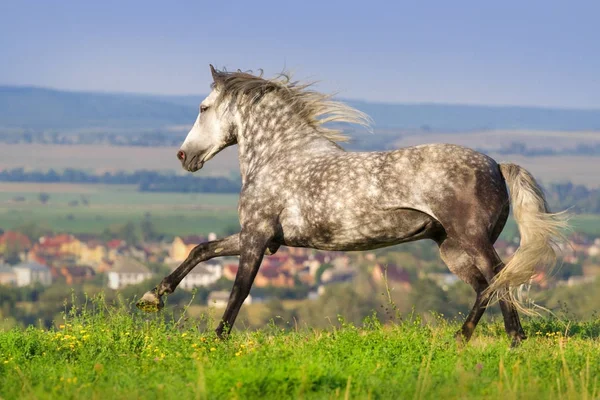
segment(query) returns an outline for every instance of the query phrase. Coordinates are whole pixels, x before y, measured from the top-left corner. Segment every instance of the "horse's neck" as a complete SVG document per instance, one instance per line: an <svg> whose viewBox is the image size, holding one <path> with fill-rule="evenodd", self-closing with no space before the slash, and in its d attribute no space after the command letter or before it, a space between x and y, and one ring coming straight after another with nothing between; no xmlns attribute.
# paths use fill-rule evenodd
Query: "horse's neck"
<svg viewBox="0 0 600 400"><path fill-rule="evenodd" d="M302 158L316 153L333 152L344 152L341 147L325 138L315 131L308 130L301 132L286 129L285 131L261 132L248 132L238 139L238 153L241 176L244 183L254 174L285 163L301 162Z"/></svg>

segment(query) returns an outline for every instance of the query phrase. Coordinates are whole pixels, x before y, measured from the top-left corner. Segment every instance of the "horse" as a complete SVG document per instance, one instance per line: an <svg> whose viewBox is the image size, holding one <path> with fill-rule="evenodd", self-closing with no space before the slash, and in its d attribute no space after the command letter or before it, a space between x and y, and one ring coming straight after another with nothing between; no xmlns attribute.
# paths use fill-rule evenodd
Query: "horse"
<svg viewBox="0 0 600 400"><path fill-rule="evenodd" d="M348 140L344 133L330 126L351 123L369 127L372 122L367 115L312 89L310 84L294 81L284 73L270 79L250 72L219 70L210 65L212 77L211 92L200 104L198 117L176 155L183 168L194 173L226 147L237 144L242 183L238 208L241 229L239 233L197 245L182 264L138 301L137 306L144 311L157 311L165 305L161 296L171 294L181 281L198 263L220 256L239 256L239 266L225 311L215 332L221 339L229 334L265 255L274 254L280 246L287 246L342 251L370 250L428 238L437 243L442 258L449 270L474 288L476 301L456 337L465 343L470 339L492 296L499 302L507 335L515 346L526 337L517 312L523 308L513 292L536 275L536 268L551 268L557 260L558 243L567 224L561 213L550 213L542 189L530 173L519 165L498 163L488 156L465 147L451 144L428 144L388 151L366 152L347 152L338 143ZM511 203L520 234L520 247L505 265L492 246L506 225Z"/></svg>

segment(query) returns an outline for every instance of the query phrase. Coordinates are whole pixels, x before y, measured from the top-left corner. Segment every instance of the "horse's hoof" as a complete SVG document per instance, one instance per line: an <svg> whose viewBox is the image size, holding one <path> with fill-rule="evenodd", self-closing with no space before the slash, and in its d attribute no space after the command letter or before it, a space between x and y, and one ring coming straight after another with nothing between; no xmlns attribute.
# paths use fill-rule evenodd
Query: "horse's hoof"
<svg viewBox="0 0 600 400"><path fill-rule="evenodd" d="M467 344L469 342L470 338L465 335L462 330L460 330L455 333L454 337L458 348L460 349L464 348Z"/></svg>
<svg viewBox="0 0 600 400"><path fill-rule="evenodd" d="M164 307L164 303L161 297L157 295L154 291L147 291L143 296L136 304L137 308L145 312L157 312Z"/></svg>
<svg viewBox="0 0 600 400"><path fill-rule="evenodd" d="M516 348L520 346L522 341L528 338L527 337L524 333L520 333L513 336L512 335L511 342L511 348Z"/></svg>

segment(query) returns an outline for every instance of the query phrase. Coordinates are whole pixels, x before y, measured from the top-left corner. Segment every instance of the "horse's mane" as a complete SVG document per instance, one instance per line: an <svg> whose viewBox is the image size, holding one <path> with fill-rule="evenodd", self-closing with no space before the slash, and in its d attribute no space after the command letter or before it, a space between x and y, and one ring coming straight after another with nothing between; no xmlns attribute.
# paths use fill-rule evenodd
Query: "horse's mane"
<svg viewBox="0 0 600 400"><path fill-rule="evenodd" d="M323 125L330 122L342 122L360 125L370 129L371 120L368 115L343 103L332 100L333 95L323 94L309 89L314 83L302 83L298 81L292 81L291 76L288 72L283 72L271 79L264 79L262 69L258 75L254 75L250 72L243 72L239 70L235 72L229 72L225 70L218 71L213 69L213 88L217 88L221 91L220 100L242 101L251 104L258 102L267 94L271 93L280 98L283 102L291 107L292 112L326 138L334 142L348 141L348 137L339 130L326 127Z"/></svg>

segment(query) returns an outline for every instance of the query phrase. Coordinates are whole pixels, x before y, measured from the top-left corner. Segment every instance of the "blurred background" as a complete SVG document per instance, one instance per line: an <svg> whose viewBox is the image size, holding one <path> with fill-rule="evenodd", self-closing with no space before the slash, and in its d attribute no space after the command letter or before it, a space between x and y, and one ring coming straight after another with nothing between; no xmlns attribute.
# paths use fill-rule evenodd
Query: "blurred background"
<svg viewBox="0 0 600 400"><path fill-rule="evenodd" d="M177 266L197 243L239 230L236 206L240 185L236 148L225 150L196 174L182 171L174 154L197 116L198 106L212 83L208 63L230 70L264 70L267 77L287 69L299 80L318 80L316 87L368 113L374 120L374 134L348 127L352 140L346 148L356 151L386 150L423 143L442 142L467 145L502 161L511 161L526 167L542 182L553 211L569 208L575 215L563 266L552 276L539 275L531 289L533 299L557 313L565 313L589 319L600 301L600 152L600 48L598 22L599 2L509 1L488 4L475 1L372 2L191 2L128 1L79 2L0 1L0 292L0 325L54 324L74 293L79 299L102 292L111 300L137 297ZM364 253L331 253L300 249L283 249L275 256L266 259L241 316L241 326L259 326L271 319L282 326L294 320L312 326L328 325L339 314L355 322L374 312L382 321L415 311L427 317L439 313L452 317L469 310L473 291L448 272L432 243L420 242ZM191 316L221 307L237 268L236 259L219 259L199 265L168 302L175 311L191 301ZM511 220L495 248L505 258L518 246L518 232Z"/></svg>

